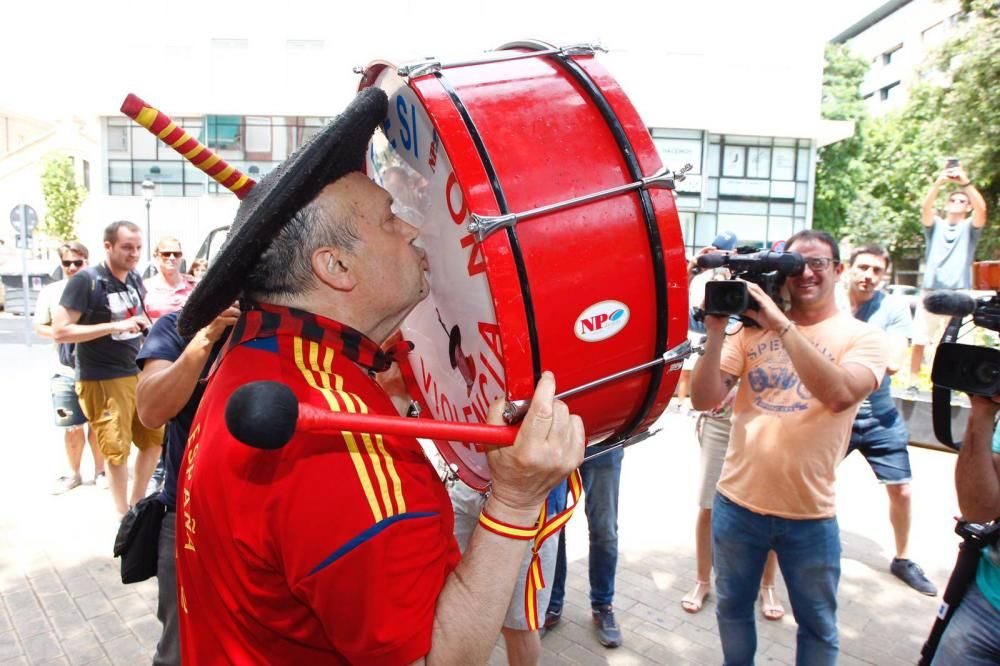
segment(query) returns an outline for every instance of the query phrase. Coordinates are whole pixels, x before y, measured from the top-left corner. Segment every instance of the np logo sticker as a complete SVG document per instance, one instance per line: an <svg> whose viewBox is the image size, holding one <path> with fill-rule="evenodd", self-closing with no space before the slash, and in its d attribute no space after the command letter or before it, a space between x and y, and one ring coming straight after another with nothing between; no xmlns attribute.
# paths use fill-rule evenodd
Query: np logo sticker
<svg viewBox="0 0 1000 666"><path fill-rule="evenodd" d="M595 342L605 340L615 335L623 329L629 321L630 313L629 309L624 303L613 300L606 300L590 306L579 315L575 323L575 336L585 342Z"/></svg>

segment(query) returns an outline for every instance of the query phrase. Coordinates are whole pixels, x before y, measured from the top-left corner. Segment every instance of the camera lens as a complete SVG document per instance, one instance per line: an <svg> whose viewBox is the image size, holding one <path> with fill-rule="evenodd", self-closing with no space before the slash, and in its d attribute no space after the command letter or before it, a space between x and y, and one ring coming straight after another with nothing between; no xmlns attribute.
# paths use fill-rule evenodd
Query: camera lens
<svg viewBox="0 0 1000 666"><path fill-rule="evenodd" d="M994 384L1000 376L1000 366L994 363L988 362L981 362L974 367L973 374L975 381L985 386L990 386Z"/></svg>

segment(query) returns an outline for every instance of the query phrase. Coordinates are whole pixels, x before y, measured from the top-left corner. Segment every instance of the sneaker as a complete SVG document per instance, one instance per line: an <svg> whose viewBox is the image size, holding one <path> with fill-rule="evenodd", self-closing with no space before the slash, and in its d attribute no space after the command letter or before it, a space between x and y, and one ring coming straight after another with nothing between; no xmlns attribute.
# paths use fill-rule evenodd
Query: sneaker
<svg viewBox="0 0 1000 666"><path fill-rule="evenodd" d="M894 558L891 564L890 569L891 573L919 592L929 596L936 596L937 589L926 576L920 566L911 560L907 559Z"/></svg>
<svg viewBox="0 0 1000 666"><path fill-rule="evenodd" d="M592 613L593 621L597 629L599 642L604 646L608 648L616 648L622 644L622 636L620 628L615 618L612 604L592 609Z"/></svg>
<svg viewBox="0 0 1000 666"><path fill-rule="evenodd" d="M94 482L95 486L103 490L107 490L109 487L109 482L105 471L101 471L95 475Z"/></svg>
<svg viewBox="0 0 1000 666"><path fill-rule="evenodd" d="M550 609L546 611L543 629L550 629L557 625L561 621L562 608L557 609Z"/></svg>
<svg viewBox="0 0 1000 666"><path fill-rule="evenodd" d="M902 398L906 400L916 400L919 395L919 390L917 385L912 385L905 389Z"/></svg>
<svg viewBox="0 0 1000 666"><path fill-rule="evenodd" d="M51 491L51 495L59 495L69 491L81 485L83 481L78 473L72 476L61 476L55 483Z"/></svg>

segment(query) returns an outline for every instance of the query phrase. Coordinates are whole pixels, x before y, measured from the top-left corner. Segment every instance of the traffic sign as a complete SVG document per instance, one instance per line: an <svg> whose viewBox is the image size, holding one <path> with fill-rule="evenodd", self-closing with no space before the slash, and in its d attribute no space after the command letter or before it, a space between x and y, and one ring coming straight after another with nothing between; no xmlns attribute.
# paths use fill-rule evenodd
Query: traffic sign
<svg viewBox="0 0 1000 666"><path fill-rule="evenodd" d="M12 226L17 233L23 231L22 227L24 223L22 219L22 209L24 210L25 219L27 223L27 232L29 233L36 229L38 224L37 213L31 206L24 204L16 206L11 210L10 219Z"/></svg>

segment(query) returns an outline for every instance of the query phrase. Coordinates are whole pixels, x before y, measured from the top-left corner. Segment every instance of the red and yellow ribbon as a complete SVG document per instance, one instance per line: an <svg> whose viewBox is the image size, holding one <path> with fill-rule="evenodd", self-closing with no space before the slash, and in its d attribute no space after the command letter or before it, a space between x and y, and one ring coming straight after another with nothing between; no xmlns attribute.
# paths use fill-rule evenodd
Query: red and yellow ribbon
<svg viewBox="0 0 1000 666"><path fill-rule="evenodd" d="M243 199L255 185L256 181L236 169L173 122L171 118L130 92L125 99L121 107L121 112L134 120L176 151L193 164L235 194L239 199Z"/></svg>
<svg viewBox="0 0 1000 666"><path fill-rule="evenodd" d="M543 543L562 529L571 517L582 494L582 480L579 470L575 470L568 479L569 488L567 506L563 511L551 517L547 517L548 499L543 503L539 520L541 527L537 530L532 548L532 556L526 577L525 594L525 616L530 631L537 631L540 627L539 610L537 604L537 592L546 586L544 579L539 551Z"/></svg>
<svg viewBox="0 0 1000 666"><path fill-rule="evenodd" d="M487 530L501 536L516 540L529 540L534 539L540 529L538 524L528 527L522 527L501 521L490 516L484 510L480 514L479 523Z"/></svg>

